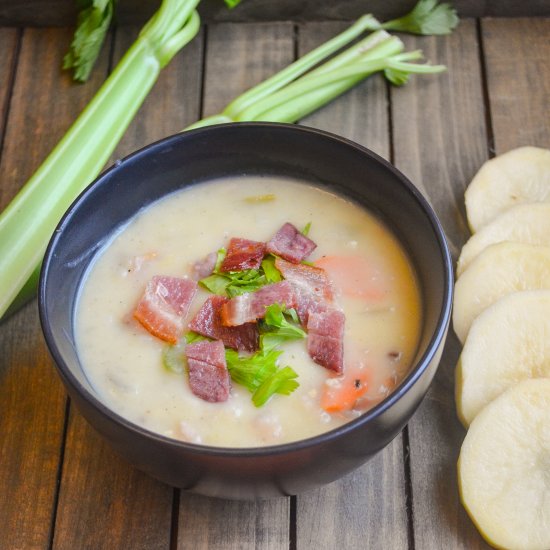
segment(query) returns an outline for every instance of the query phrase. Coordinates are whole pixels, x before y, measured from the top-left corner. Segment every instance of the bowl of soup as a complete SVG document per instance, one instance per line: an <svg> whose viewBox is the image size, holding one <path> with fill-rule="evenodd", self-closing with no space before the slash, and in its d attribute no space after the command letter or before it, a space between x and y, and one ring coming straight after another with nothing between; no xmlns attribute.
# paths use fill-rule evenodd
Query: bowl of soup
<svg viewBox="0 0 550 550"><path fill-rule="evenodd" d="M171 485L210 496L244 499L290 495L333 481L364 463L392 440L407 423L427 391L438 366L449 325L452 291L452 263L441 226L426 200L406 177L371 151L338 136L305 127L279 124L247 123L198 129L161 140L116 163L81 194L64 216L49 244L40 280L39 311L45 337L60 376L81 413L118 453L144 472Z"/></svg>

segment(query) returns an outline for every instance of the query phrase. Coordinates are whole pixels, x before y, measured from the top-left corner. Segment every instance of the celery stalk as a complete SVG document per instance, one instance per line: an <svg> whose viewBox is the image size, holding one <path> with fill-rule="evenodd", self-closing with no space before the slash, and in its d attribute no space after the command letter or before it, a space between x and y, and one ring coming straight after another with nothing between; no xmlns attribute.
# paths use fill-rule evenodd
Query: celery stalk
<svg viewBox="0 0 550 550"><path fill-rule="evenodd" d="M95 96L44 162L0 216L0 317L5 312L41 260L50 237L63 214L75 198L100 172L159 75L160 71L178 50L195 36L201 24L194 9L200 0L164 0L161 8L148 24Z"/></svg>

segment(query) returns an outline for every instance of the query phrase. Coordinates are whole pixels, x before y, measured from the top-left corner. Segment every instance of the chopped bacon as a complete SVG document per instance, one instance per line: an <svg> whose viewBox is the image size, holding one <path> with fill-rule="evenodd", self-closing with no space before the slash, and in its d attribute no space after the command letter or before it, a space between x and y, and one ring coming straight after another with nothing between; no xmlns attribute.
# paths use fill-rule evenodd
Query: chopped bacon
<svg viewBox="0 0 550 550"><path fill-rule="evenodd" d="M193 331L207 337L222 340L226 346L237 350L250 351L257 351L259 342L259 335L258 328L256 323L248 323L235 327L228 327L223 325L221 319L221 307L230 300L227 297L214 295L208 298L189 324L189 328Z"/></svg>
<svg viewBox="0 0 550 550"><path fill-rule="evenodd" d="M230 379L228 370L226 364L224 344L220 341L201 341L189 344L185 347L185 353L187 358L189 377L189 382L191 390L195 395L208 402L222 402L228 400L230 389Z"/></svg>
<svg viewBox="0 0 550 550"><path fill-rule="evenodd" d="M327 304L332 303L333 297L333 292L331 283L325 271L320 268L303 264L294 264L278 257L275 261L275 266L282 274L285 279L292 284L296 295L297 312L303 325L307 324L308 315L312 312L321 312L327 309Z"/></svg>
<svg viewBox="0 0 550 550"><path fill-rule="evenodd" d="M310 313L307 321L308 339L307 343L309 356L317 363L328 369L340 374L343 372L343 341L345 317L343 313L338 310L333 309L320 313Z"/></svg>
<svg viewBox="0 0 550 550"><path fill-rule="evenodd" d="M247 293L234 297L222 306L221 311L221 315L222 323L227 326L236 326L255 321L265 316L266 307L276 303L284 305L288 308L295 307L296 303L295 296L292 285L286 281L267 285L254 292Z"/></svg>
<svg viewBox="0 0 550 550"><path fill-rule="evenodd" d="M201 260L199 260L193 264L192 269L192 276L194 280L199 280L207 277L211 275L216 265L217 259L217 252L212 252Z"/></svg>
<svg viewBox="0 0 550 550"><path fill-rule="evenodd" d="M266 251L266 247L265 243L239 238L231 238L226 255L220 267L220 272L232 272L243 271L249 269L259 269L261 263Z"/></svg>
<svg viewBox="0 0 550 550"><path fill-rule="evenodd" d="M184 321L197 288L197 284L192 280L166 276L154 276L147 284L145 291L136 308L133 315L150 333L159 338L172 343L176 343L183 333L185 328Z"/></svg>
<svg viewBox="0 0 550 550"><path fill-rule="evenodd" d="M313 241L304 235L293 225L289 223L285 223L272 238L267 244L267 251L273 254L281 257L288 261L297 264L306 258L317 246Z"/></svg>

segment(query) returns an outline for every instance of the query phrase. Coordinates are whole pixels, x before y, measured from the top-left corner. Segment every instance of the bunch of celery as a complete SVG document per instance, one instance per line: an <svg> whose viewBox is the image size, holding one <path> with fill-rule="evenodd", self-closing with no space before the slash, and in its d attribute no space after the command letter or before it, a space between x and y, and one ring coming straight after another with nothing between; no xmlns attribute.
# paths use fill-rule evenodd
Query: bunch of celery
<svg viewBox="0 0 550 550"><path fill-rule="evenodd" d="M35 293L36 271L49 239L63 213L74 199L99 173L158 76L159 72L182 47L194 37L199 28L199 19L195 9L200 0L163 0L161 7L145 26L139 36L94 98L45 161L0 216L0 316L4 314L19 292L18 303L23 303ZM458 22L454 10L444 4L438 5L436 0L421 0L412 12L403 18L381 23L369 15L362 17L349 29L303 57L282 71L237 98L221 114L198 121L192 128L223 122L252 120L294 122L330 101L373 73L381 70L393 84L405 84L410 73L433 73L441 71L445 67L409 63L422 57L419 51L405 52L401 40L388 34L385 30L397 30L425 34L442 34L450 32ZM376 31L328 61L321 63L368 30ZM104 22L96 12L96 19L104 30Z"/></svg>

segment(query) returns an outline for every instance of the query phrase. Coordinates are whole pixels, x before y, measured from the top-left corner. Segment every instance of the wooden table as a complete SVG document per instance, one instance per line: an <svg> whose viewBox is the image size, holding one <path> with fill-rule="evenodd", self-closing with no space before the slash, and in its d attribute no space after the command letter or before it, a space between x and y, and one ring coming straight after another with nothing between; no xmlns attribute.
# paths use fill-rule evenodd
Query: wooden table
<svg viewBox="0 0 550 550"><path fill-rule="evenodd" d="M453 371L461 347L451 333L440 368L426 399L402 434L371 462L338 482L300 496L259 502L230 502L187 494L150 479L116 456L84 421L68 399L48 355L38 324L35 302L0 326L0 548L109 549L203 548L218 549L399 549L486 548L459 502L456 479L456 461L464 434L454 412ZM550 18L465 20L451 37L405 39L410 48L421 47L430 61L448 65L448 73L413 79L405 88L392 88L380 77L374 77L302 123L347 136L391 160L416 183L440 215L455 259L468 236L462 192L483 161L516 146L528 144L550 147ZM168 66L113 157L117 158L221 109L231 98L345 27L341 22L296 23L213 23ZM75 118L136 34L136 28L121 28L114 32L88 85L73 85L58 69L70 38L70 29L0 28L0 204L6 205Z"/></svg>

